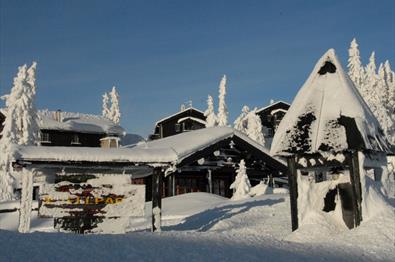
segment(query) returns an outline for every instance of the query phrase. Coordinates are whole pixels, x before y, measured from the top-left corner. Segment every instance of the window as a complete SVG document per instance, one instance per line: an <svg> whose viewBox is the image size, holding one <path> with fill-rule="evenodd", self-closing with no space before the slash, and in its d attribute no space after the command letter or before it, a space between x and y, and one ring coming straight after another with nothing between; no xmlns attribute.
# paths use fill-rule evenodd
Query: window
<svg viewBox="0 0 395 262"><path fill-rule="evenodd" d="M43 132L42 131L40 135L41 143L51 143L49 135L49 133Z"/></svg>
<svg viewBox="0 0 395 262"><path fill-rule="evenodd" d="M175 123L175 132L180 132L181 130L181 126L178 122L176 125Z"/></svg>
<svg viewBox="0 0 395 262"><path fill-rule="evenodd" d="M76 145L80 144L79 138L78 134L74 134L72 139L71 144L78 144Z"/></svg>

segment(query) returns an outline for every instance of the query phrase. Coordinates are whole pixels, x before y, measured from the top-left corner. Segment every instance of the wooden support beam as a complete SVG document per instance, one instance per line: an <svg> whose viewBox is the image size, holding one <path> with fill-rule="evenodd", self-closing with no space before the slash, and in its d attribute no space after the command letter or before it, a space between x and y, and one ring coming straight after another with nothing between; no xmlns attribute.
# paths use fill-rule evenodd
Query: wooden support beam
<svg viewBox="0 0 395 262"><path fill-rule="evenodd" d="M298 193L297 176L297 172L295 158L294 156L287 158L288 170L288 180L290 197L291 217L292 231L295 231L298 227L298 212L297 203Z"/></svg>
<svg viewBox="0 0 395 262"><path fill-rule="evenodd" d="M209 169L208 172L207 176L209 193L213 194L211 193L213 193L212 180L212 170Z"/></svg>
<svg viewBox="0 0 395 262"><path fill-rule="evenodd" d="M349 154L350 177L350 181L351 183L353 196L352 197L353 205L354 219L354 223L355 227L359 226L362 220L362 212L361 208L362 196L361 192L360 173L358 154L358 151L354 151Z"/></svg>
<svg viewBox="0 0 395 262"><path fill-rule="evenodd" d="M169 175L168 176L167 185L168 189L167 192L168 196L174 196L175 194L175 175L174 173Z"/></svg>
<svg viewBox="0 0 395 262"><path fill-rule="evenodd" d="M153 170L152 177L152 232L161 231L161 212L162 204L161 206L162 184L162 179L163 173L161 169L162 168L156 168Z"/></svg>

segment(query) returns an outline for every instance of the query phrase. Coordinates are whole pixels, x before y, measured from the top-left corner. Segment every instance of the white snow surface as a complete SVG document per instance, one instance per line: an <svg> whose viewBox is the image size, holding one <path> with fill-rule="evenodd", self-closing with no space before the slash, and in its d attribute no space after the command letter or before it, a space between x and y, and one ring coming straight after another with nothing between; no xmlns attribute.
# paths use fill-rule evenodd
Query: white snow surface
<svg viewBox="0 0 395 262"><path fill-rule="evenodd" d="M40 130L54 130L71 131L85 133L95 133L116 134L120 136L124 135L125 131L123 128L116 124L112 121L102 116L96 115L79 113L67 112L61 112L61 117L60 121L56 120L56 111L41 110L38 112L40 119L39 124Z"/></svg>
<svg viewBox="0 0 395 262"><path fill-rule="evenodd" d="M346 139L346 131L344 126L338 123L338 117L343 116L355 119L359 132L361 133L365 149L369 149L381 151L388 151L388 145L384 137L379 131L380 125L352 82L344 71L333 49L329 49L318 61L309 77L301 89L300 89L287 113L281 122L274 136L271 149L272 155L287 155L291 151L302 151L305 153L316 153L321 145L327 145L335 151L341 151L349 148ZM295 141L295 137L300 136L300 127L297 125L300 118L310 113L312 113L316 118L308 129L308 139L304 139L302 143ZM336 68L336 73L327 73L323 75L318 74L319 69L327 62L331 62Z"/></svg>
<svg viewBox="0 0 395 262"><path fill-rule="evenodd" d="M205 193L191 193L163 199L162 206L162 233L150 233L149 228L151 222L149 215L142 221L140 231L122 235L92 235L88 236L51 232L52 220L32 218L32 230L49 231L24 234L2 230L0 234L0 261L41 261L45 260L58 261L122 261L244 261L391 261L395 260L394 235L395 229L394 214L385 214L363 222L360 227L351 230L326 224L324 221L313 224L306 228L302 228L292 233L290 229L290 217L289 196L279 194L262 196L240 201L233 201ZM4 224L12 219L11 215L0 214L0 228L5 229ZM16 230L9 223L8 230ZM130 221L131 226L138 221ZM148 202L146 208L151 209Z"/></svg>

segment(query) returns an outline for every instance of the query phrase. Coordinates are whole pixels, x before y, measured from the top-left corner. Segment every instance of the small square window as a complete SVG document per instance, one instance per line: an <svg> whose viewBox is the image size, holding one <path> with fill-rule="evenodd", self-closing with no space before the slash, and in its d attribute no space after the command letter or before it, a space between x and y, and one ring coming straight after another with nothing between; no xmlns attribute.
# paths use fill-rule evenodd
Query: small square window
<svg viewBox="0 0 395 262"><path fill-rule="evenodd" d="M71 144L77 145L81 143L80 142L78 134L74 134L72 139Z"/></svg>
<svg viewBox="0 0 395 262"><path fill-rule="evenodd" d="M180 132L181 130L181 126L178 122L176 125L175 123L175 132Z"/></svg>
<svg viewBox="0 0 395 262"><path fill-rule="evenodd" d="M49 133L43 132L41 132L40 137L41 143L51 143Z"/></svg>

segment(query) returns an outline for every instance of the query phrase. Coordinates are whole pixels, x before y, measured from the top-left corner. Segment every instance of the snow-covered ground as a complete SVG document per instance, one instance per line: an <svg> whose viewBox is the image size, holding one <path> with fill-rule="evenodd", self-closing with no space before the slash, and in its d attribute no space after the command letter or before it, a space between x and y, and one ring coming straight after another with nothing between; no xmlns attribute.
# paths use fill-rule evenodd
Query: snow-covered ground
<svg viewBox="0 0 395 262"><path fill-rule="evenodd" d="M291 232L288 194L271 194L239 201L232 201L218 196L205 193L192 193L164 199L162 205L163 220L162 233L151 233L148 229L150 225L150 203L146 207L146 218L131 224L129 228L137 231L122 235L81 235L47 232L34 232L30 234L20 234L12 231L17 229L17 213L7 214L0 214L0 228L9 230L0 230L0 261L73 261L77 260L94 261L217 261L383 261L395 261L395 218L394 211L381 214L374 219L364 221L360 227L350 230L343 227L331 225L317 219L312 218L313 223L309 226L305 225L296 232ZM32 231L52 231L52 219L38 219L33 211Z"/></svg>

